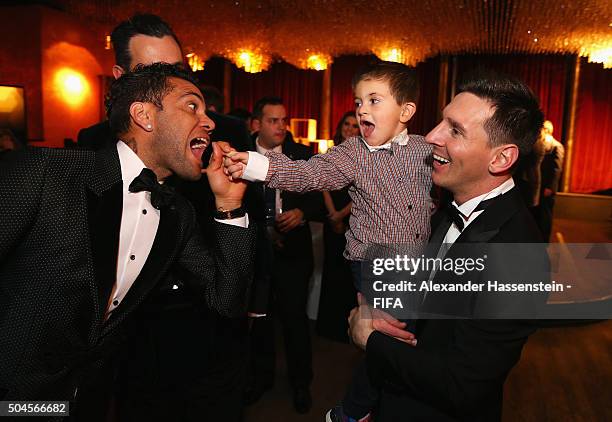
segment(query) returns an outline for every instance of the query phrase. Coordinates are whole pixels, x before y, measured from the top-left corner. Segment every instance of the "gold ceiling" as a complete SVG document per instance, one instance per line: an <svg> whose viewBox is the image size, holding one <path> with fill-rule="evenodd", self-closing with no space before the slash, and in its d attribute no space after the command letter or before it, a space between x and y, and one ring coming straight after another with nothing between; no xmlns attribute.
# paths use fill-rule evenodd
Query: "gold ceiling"
<svg viewBox="0 0 612 422"><path fill-rule="evenodd" d="M59 0L58 4L66 11L79 17L100 21L110 27L138 11L158 14L170 23L181 40L186 51L195 53L204 59L213 55L221 55L239 64L265 68L272 60L280 58L301 68L317 66L321 69L338 55L375 53L380 57L413 64L440 53L577 53L612 66L612 0L313 0L309 1L251 0L217 1L187 0L93 0L89 1Z"/></svg>

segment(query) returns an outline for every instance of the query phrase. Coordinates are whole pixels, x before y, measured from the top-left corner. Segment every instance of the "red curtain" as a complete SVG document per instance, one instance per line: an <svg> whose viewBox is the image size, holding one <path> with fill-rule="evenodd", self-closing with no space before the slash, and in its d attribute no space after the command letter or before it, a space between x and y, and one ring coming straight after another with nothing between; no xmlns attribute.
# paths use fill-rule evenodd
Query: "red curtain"
<svg viewBox="0 0 612 422"><path fill-rule="evenodd" d="M571 169L570 192L588 193L612 189L612 172L610 163L612 159L612 70L605 70L601 64L587 63L584 58L581 65L575 124L573 154Z"/></svg>
<svg viewBox="0 0 612 422"><path fill-rule="evenodd" d="M554 128L554 137L561 140L563 131L563 115L567 74L567 67L569 56L563 55L474 55L457 56L457 84L470 72L478 68L493 69L517 77L526 83L539 98L541 107L545 114L545 118L552 121Z"/></svg>
<svg viewBox="0 0 612 422"><path fill-rule="evenodd" d="M289 118L313 118L320 122L320 113L323 72L312 70L300 70L285 62L280 62L272 65L268 71L252 74L243 71L234 67L232 75L232 108L240 107L252 111L255 102L262 97L271 95L281 97L284 102Z"/></svg>
<svg viewBox="0 0 612 422"><path fill-rule="evenodd" d="M440 64L440 56L426 60L418 64L416 69L419 85L419 97L417 100L417 108L416 112L408 126L409 133L425 135L438 124L438 105L437 101L438 95Z"/></svg>
<svg viewBox="0 0 612 422"><path fill-rule="evenodd" d="M359 68L377 59L372 55L352 55L350 56L341 56L334 59L331 70L331 111L330 134L333 137L337 124L344 113L355 109L354 101L354 97L351 84L353 76Z"/></svg>
<svg viewBox="0 0 612 422"><path fill-rule="evenodd" d="M570 188L571 192L592 192L612 188L612 174L608 164L612 159L612 71L603 69L602 65L583 62L579 87ZM546 118L552 121L555 128L554 134L557 139L562 140L564 131L563 120L568 68L573 61L571 56L557 55L465 55L457 57L457 82L461 81L470 71L480 67L495 69L515 76L526 82L538 97ZM269 71L256 74L248 74L234 67L232 79L232 107L240 107L251 110L256 100L265 95L277 95L284 99L290 117L313 118L320 121L321 92L323 72L300 70L284 62L273 64ZM440 59L436 57L419 64L417 70L421 90L417 105L417 111L409 127L411 133L426 134L437 122L437 100L439 79ZM375 59L375 56L342 56L336 58L332 66L331 97L331 128L332 134L340 118L345 111L354 109L351 81L356 69Z"/></svg>

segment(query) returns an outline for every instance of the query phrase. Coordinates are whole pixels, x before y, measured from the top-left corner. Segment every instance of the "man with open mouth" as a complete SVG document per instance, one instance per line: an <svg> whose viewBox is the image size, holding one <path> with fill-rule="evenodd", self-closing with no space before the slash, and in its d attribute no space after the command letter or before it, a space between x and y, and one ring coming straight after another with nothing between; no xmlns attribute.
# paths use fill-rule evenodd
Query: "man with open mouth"
<svg viewBox="0 0 612 422"><path fill-rule="evenodd" d="M208 168L202 169L201 156L209 141L214 125L205 112L205 103L189 72L179 65L157 63L147 66L140 65L114 82L106 103L111 130L119 141L100 152L38 148L15 154L0 164L0 276L2 282L2 311L0 318L0 400L50 400L71 401L70 416L77 420L91 421L104 420L105 403L91 403L84 392L114 374L105 363L121 347L125 328L150 293L160 286L182 286L201 302L201 313L237 317L245 314L248 286L252 277L255 231L241 206L246 184L229 182L223 171L220 147L216 145ZM173 174L189 180L198 180L206 172L218 207L213 233L206 242L202 239L192 205L163 182ZM159 415L143 415L141 420L155 420ZM201 336L210 336L207 327L202 327Z"/></svg>

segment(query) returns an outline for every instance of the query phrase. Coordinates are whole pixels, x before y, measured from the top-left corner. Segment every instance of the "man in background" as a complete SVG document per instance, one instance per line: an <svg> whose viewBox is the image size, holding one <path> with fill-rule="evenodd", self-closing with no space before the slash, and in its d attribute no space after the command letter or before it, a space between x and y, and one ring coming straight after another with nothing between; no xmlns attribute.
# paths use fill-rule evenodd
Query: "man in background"
<svg viewBox="0 0 612 422"><path fill-rule="evenodd" d="M554 128L551 121L546 120L542 128L541 135L541 141L543 145L543 156L540 167L541 179L540 199L537 222L545 241L549 241L552 232L553 212L556 194L558 190L561 173L563 168L564 154L565 153L563 145L553 137L553 132Z"/></svg>
<svg viewBox="0 0 612 422"><path fill-rule="evenodd" d="M310 384L312 379L312 358L309 322L306 314L309 280L313 270L313 257L311 233L308 222L320 213L321 205L320 194L316 192L304 195L268 188L262 183L256 183L255 198L249 208L254 220L264 227L271 256L269 268L272 286L272 312L280 321L284 339L289 380L293 390L293 404L298 413L307 413L311 406ZM287 138L287 113L281 99L276 97L264 97L255 104L252 117L256 150L261 153L268 151L279 151L293 160L308 160L312 154L308 148ZM246 399L248 404L255 401L274 383L275 357L274 322L272 315L254 319L252 327L251 370L251 380Z"/></svg>

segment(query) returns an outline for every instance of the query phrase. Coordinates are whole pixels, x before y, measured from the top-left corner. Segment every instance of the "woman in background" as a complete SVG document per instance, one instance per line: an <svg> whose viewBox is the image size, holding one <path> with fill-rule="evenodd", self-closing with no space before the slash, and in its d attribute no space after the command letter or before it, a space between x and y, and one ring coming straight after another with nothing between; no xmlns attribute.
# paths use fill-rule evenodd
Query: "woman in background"
<svg viewBox="0 0 612 422"><path fill-rule="evenodd" d="M324 227L324 260L319 308L316 327L319 335L338 341L348 342L347 332L348 326L347 317L351 309L356 306L356 291L353 285L350 268L347 260L343 257L346 241L344 234L348 226L348 219L351 208L351 203L347 188L337 191L323 193L327 213L327 217ZM359 127L353 110L344 114L338 123L334 137L334 145L338 145L347 139L359 135Z"/></svg>

